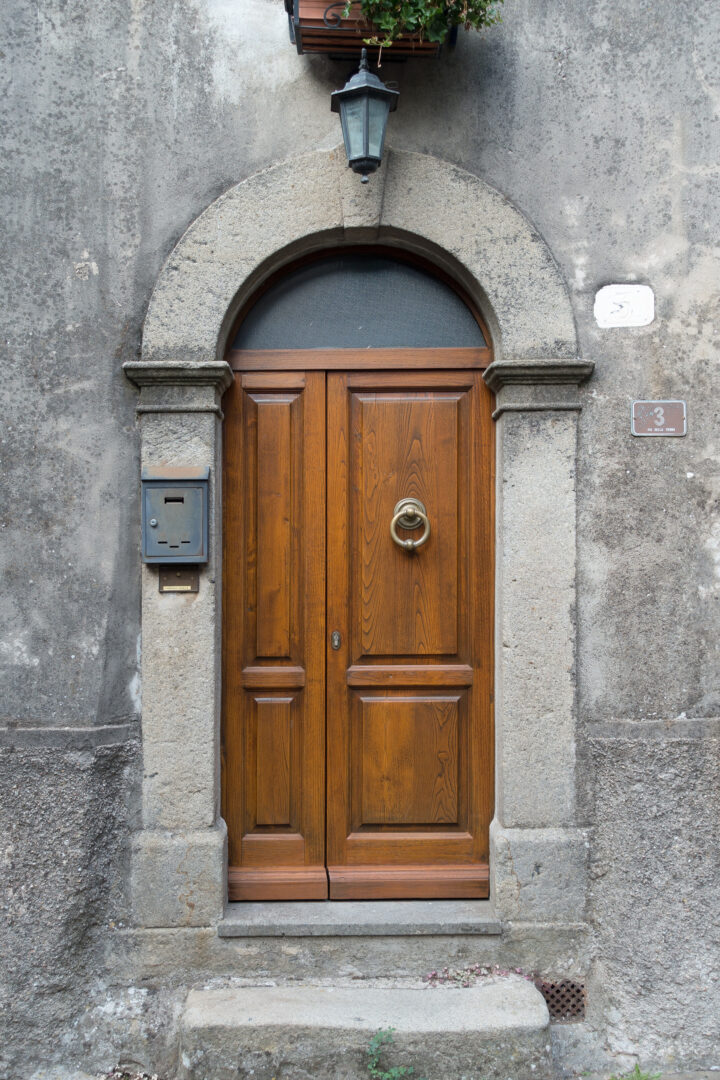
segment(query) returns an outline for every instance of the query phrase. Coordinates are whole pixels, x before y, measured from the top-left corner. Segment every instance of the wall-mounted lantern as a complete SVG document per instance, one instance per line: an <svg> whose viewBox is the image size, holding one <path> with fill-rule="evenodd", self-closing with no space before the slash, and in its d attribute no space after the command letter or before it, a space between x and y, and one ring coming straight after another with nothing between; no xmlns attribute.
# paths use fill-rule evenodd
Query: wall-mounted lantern
<svg viewBox="0 0 720 1080"><path fill-rule="evenodd" d="M368 182L368 176L380 167L382 157L388 114L396 109L399 92L389 88L375 75L368 70L367 51L363 47L359 71L349 79L344 88L331 94L331 108L333 112L339 112L349 166L357 173L361 174L363 184Z"/></svg>

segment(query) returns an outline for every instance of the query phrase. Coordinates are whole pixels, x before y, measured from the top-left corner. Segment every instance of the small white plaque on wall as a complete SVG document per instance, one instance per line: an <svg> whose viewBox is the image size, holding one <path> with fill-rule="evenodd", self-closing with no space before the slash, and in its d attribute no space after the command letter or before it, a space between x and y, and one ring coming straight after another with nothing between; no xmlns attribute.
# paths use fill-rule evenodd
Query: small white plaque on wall
<svg viewBox="0 0 720 1080"><path fill-rule="evenodd" d="M605 328L636 327L649 325L654 319L654 294L652 288L646 285L622 284L611 284L600 289L595 295L594 314L598 327Z"/></svg>

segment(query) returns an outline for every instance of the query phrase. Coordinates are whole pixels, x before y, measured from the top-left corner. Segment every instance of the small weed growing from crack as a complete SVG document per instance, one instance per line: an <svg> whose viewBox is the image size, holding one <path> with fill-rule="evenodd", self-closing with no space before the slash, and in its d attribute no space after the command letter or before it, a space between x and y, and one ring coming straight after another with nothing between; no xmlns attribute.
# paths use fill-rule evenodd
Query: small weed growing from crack
<svg viewBox="0 0 720 1080"><path fill-rule="evenodd" d="M389 1047L393 1042L393 1036L394 1028L380 1029L371 1039L368 1049L368 1072L372 1080L400 1080L404 1077L414 1076L414 1068L410 1066L395 1066L385 1070L381 1064L381 1057L385 1046Z"/></svg>
<svg viewBox="0 0 720 1080"><path fill-rule="evenodd" d="M641 1070L638 1064L636 1064L632 1072L619 1077L614 1075L608 1079L611 1080L661 1080L661 1073L656 1073L652 1074Z"/></svg>

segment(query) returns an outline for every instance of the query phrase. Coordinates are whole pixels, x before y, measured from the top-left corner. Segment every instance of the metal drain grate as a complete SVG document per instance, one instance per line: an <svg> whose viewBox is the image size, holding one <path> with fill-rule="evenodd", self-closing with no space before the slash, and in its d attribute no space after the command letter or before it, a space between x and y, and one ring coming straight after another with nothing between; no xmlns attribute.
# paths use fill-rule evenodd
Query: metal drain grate
<svg viewBox="0 0 720 1080"><path fill-rule="evenodd" d="M586 994L584 983L571 980L563 980L555 982L542 979L536 979L535 984L542 994L547 1004L550 1017L552 1021L572 1021L583 1020L585 1016Z"/></svg>

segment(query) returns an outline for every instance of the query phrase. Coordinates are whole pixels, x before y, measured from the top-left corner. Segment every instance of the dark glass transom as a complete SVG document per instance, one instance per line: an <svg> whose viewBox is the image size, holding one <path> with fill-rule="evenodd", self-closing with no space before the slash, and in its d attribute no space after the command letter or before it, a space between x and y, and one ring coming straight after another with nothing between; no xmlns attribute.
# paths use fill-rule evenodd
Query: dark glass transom
<svg viewBox="0 0 720 1080"><path fill-rule="evenodd" d="M238 349L280 349L432 347L486 347L481 327L461 298L451 286L415 265L389 256L349 252L329 256L292 270L259 298L241 324L231 347Z"/></svg>

